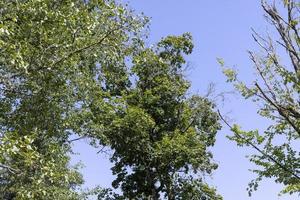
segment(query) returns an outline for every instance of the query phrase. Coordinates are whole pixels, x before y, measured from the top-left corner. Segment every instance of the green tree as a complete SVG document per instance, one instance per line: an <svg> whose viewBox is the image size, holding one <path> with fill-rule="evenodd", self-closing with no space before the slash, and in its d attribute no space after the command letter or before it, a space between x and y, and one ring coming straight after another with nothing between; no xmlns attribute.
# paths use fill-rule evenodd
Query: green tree
<svg viewBox="0 0 300 200"><path fill-rule="evenodd" d="M300 16L300 5L298 1L290 0L281 0L271 5L267 1L262 1L262 7L265 13L267 19L277 32L277 35L263 37L254 31L253 36L255 41L261 49L261 53L256 53L249 51L250 58L253 63L258 75L253 84L248 86L238 78L236 71L228 68L224 68L224 72L227 77L229 82L233 82L235 87L242 95L246 99L250 99L259 104L258 114L265 118L270 119L273 123L262 133L255 131L242 131L238 125L231 126L231 130L236 134L230 138L235 141L241 146L250 146L256 149L259 153L250 157L250 161L256 164L259 168L252 170L259 176L249 184L249 193L257 189L259 180L260 181L264 178L274 178L276 182L284 184L283 193L300 193L300 154L299 150L300 126L300 113L299 98L300 86L299 82L300 78L300 59L299 55L300 47L299 22ZM280 9L277 8L278 4L281 5ZM271 38L278 36L275 40ZM220 60L221 65L225 64Z"/></svg>
<svg viewBox="0 0 300 200"><path fill-rule="evenodd" d="M0 7L0 171L0 199L75 199L79 198L75 191L82 182L82 178L75 168L69 166L69 157L71 146L70 135L77 135L81 137L101 138L101 123L95 124L91 123L93 116L91 109L100 109L103 116L107 109L104 105L112 92L117 95L119 90L125 87L127 83L123 81L127 79L126 59L140 47L140 34L147 21L143 16L136 16L128 9L110 0L91 0L87 1L79 0L25 0L0 0Z"/></svg>
<svg viewBox="0 0 300 200"><path fill-rule="evenodd" d="M145 49L137 53L133 60L129 80L131 86L121 91L122 95L112 101L113 108L111 120L107 120L105 135L110 146L114 152L110 160L114 163L112 170L117 177L113 182L113 188L121 188L123 195L120 199L158 199L162 198L171 200L178 199L222 199L215 190L204 183L201 177L212 173L218 166L212 162L212 154L208 149L215 143L215 136L220 127L218 114L214 111L214 104L206 98L196 95L188 96L187 94L190 84L184 77L184 56L192 52L193 46L190 34L184 34L180 37L170 36L165 38L155 47ZM101 113L94 112L94 116L101 116Z"/></svg>
<svg viewBox="0 0 300 200"><path fill-rule="evenodd" d="M114 194L109 190L100 190L99 199L139 199L164 197L170 199L221 199L215 190L203 182L200 175L210 174L218 167L212 160L212 155L209 149L214 143L216 133L220 128L213 104L206 98L195 95L190 97L186 93L190 84L184 77L182 69L185 62L184 56L192 51L193 46L189 33L178 37L170 36L161 41L155 48L144 48L142 38L143 30L148 20L142 16L137 16L129 9L116 3L112 0L66 0L62 1L52 0L39 1L35 0L20 1L14 0L1 0L0 5L0 154L0 198L9 200L18 199L22 200L33 199L87 199L89 194L98 194L99 188L82 194L78 192L83 181L76 167L71 167L69 163L72 146L72 142L82 138L89 138L92 145L108 145L115 151L111 159L115 165L112 170L118 177L113 183L114 188L122 187L123 195ZM79 138L70 139L75 136Z"/></svg>

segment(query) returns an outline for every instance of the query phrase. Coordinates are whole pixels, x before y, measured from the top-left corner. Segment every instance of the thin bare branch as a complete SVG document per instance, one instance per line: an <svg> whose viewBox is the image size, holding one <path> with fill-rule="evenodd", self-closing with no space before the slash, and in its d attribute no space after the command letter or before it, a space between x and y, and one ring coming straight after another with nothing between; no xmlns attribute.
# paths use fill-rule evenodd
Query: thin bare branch
<svg viewBox="0 0 300 200"><path fill-rule="evenodd" d="M267 101L269 103L276 108L276 109L281 116L285 118L287 122L291 125L296 132L300 135L300 130L297 126L289 117L286 113L286 110L283 109L283 106L279 105L275 102L269 98L259 85L258 83L255 83L255 85L257 88Z"/></svg>
<svg viewBox="0 0 300 200"><path fill-rule="evenodd" d="M83 139L88 137L86 136L82 136L71 140L66 141L69 143L70 143Z"/></svg>

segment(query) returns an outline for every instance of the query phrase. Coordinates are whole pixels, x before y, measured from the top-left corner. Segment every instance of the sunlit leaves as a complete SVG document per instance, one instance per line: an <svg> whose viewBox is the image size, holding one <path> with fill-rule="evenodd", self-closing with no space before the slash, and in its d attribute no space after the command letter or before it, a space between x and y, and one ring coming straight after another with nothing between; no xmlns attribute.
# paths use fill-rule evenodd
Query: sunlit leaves
<svg viewBox="0 0 300 200"><path fill-rule="evenodd" d="M120 91L127 87L127 74L126 59L139 49L144 27L147 22L145 17L136 15L129 9L113 1L96 0L86 1L73 0L59 1L52 0L6 1L0 1L0 110L0 135L1 157L0 164L4 164L0 174L1 178L0 198L9 199L75 199L79 196L75 191L76 187L82 183L80 175L68 165L71 146L68 142L70 135L86 136L92 139L94 145L107 143L106 138L103 134L103 123L112 119L114 105L108 104L109 99L116 95L120 95Z"/></svg>
<svg viewBox="0 0 300 200"><path fill-rule="evenodd" d="M298 185L300 181L299 173L300 165L299 149L300 127L299 86L299 36L298 32L299 28L299 3L292 0L277 1L284 4L284 9L289 13L287 17L276 8L277 4L269 5L266 1L262 1L262 6L268 19L279 34L279 39L270 36L264 37L253 30L253 36L257 44L261 49L263 53L254 53L249 50L249 56L257 73L256 79L252 85L245 84L243 80L238 79L236 73L231 70L226 69L222 71L227 77L228 82L232 82L236 89L245 99L249 98L258 104L258 108L257 113L263 117L271 120L272 124L263 132L259 134L257 131L242 131L236 124L232 129L235 135L229 138L233 140L240 146L250 146L255 147L259 152L257 154L250 156L250 160L261 168L253 170L259 176L249 184L249 194L258 188L258 182L265 177L274 178L276 182L284 184L287 187L281 192L288 193L300 192ZM223 69L224 67L224 61L218 59Z"/></svg>
<svg viewBox="0 0 300 200"><path fill-rule="evenodd" d="M175 188L181 184L178 178L193 174L196 178L199 173L210 174L218 166L211 161L212 155L208 148L214 144L216 132L221 128L218 122L218 116L213 110L214 106L208 99L195 95L188 98L187 93L190 84L184 77L184 55L191 53L193 46L190 34L184 34L178 37L172 36L166 37L154 47L142 50L135 55L131 69L132 77L128 77L132 86L124 90L119 102L120 108L111 122L106 125L106 134L109 142L114 152L111 159L114 164L112 171L117 177L113 183L113 187L122 189L124 198L147 199L159 199L160 193L169 199L184 198L186 190L191 190L212 200L217 196L215 190L206 186L205 191L201 191L203 183L201 179L197 179L185 182L185 188Z"/></svg>

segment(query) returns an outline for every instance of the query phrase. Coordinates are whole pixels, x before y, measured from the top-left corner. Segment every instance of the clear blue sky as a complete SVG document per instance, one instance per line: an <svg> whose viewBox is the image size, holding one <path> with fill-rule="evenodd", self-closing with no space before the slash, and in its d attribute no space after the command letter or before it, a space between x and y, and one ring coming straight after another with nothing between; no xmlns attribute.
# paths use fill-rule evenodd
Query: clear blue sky
<svg viewBox="0 0 300 200"><path fill-rule="evenodd" d="M191 63L192 69L187 74L192 83L192 91L201 93L205 93L207 87L210 82L214 82L218 92L232 90L231 86L227 84L219 66L216 61L216 57L223 57L227 64L234 66L239 70L242 78L251 82L254 72L245 50L251 49L253 50L257 49L251 37L251 27L255 28L258 32L265 32L267 25L263 17L263 12L260 6L260 0L147 0L128 0L130 7L134 9L138 12L144 12L147 16L151 17L151 23L149 44L156 42L161 38L170 34L175 35L181 34L185 32L191 32L194 38L195 49L193 54L186 59ZM214 185L225 200L295 200L300 197L287 195L278 197L282 185L275 184L272 180L263 181L259 189L252 197L248 197L246 189L248 182L256 176L248 170L255 167L244 157L254 151L246 148L239 148L232 142L227 140L225 136L231 134L225 127L218 135L216 144L213 150L215 156L214 158L219 164L218 170L207 181ZM108 156L102 155L97 155L95 150L91 148L82 141L75 143L75 151L80 152L80 155L72 158L74 162L81 160L86 166L82 171L86 180L86 186L100 185L104 187L109 187L113 177L110 171L111 165L108 160ZM244 128L249 129L257 128L261 130L268 125L268 122L256 115L256 107L250 102L246 102L237 96L233 96L225 101L225 105L219 105L224 112L232 111L229 115L232 118Z"/></svg>

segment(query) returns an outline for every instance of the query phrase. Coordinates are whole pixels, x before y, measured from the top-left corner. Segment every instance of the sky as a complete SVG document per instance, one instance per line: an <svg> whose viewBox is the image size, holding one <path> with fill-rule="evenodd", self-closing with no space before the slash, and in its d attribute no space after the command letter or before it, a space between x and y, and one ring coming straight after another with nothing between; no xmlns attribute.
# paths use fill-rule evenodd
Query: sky
<svg viewBox="0 0 300 200"><path fill-rule="evenodd" d="M270 29L263 16L263 11L260 5L260 0L138 0L127 0L129 6L138 13L144 12L146 16L151 17L150 33L148 43L149 45L159 41L163 37L170 35L179 35L185 32L189 32L193 35L193 39L195 47L194 52L186 58L191 67L187 73L187 77L192 83L192 92L202 94L206 92L209 84L214 82L216 89L216 93L221 92L229 92L233 90L232 86L227 82L220 67L216 60L217 57L222 57L229 66L233 66L238 69L242 79L248 82L253 80L254 72L246 50L258 50L251 36L251 28L253 28L258 32L264 33ZM219 164L219 168L213 173L212 177L206 179L210 184L216 187L218 192L223 196L224 200L295 200L300 197L287 195L277 196L283 185L276 184L270 179L263 181L257 191L250 198L246 190L247 184L256 176L249 170L256 167L249 162L245 156L255 152L251 149L237 147L235 143L227 139L225 135L231 135L230 131L225 127L218 133L216 145L211 149L214 153L214 160ZM109 156L104 154L96 154L97 150L90 147L83 141L78 141L74 147L75 152L80 152L80 155L73 156L72 162L82 161L85 165L82 172L86 181L86 186L92 186L99 185L105 187L109 187L113 177L110 171L111 164L108 160ZM237 95L227 95L224 102L219 104L219 108L231 118L234 122L240 124L245 130L256 129L263 130L268 126L269 122L259 117L256 113L256 106L251 102L245 101Z"/></svg>

